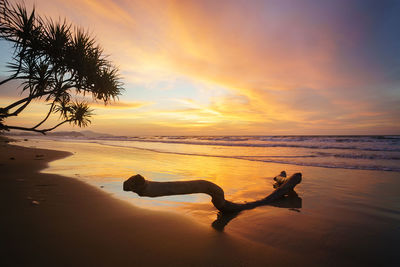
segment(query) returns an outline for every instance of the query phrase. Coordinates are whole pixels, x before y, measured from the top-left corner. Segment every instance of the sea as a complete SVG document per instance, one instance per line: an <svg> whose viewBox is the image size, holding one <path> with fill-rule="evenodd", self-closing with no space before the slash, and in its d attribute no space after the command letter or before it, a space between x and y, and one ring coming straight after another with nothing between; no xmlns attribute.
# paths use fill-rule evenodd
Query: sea
<svg viewBox="0 0 400 267"><path fill-rule="evenodd" d="M74 138L73 141L97 143L108 146L134 148L163 153L211 157L232 158L243 160L317 167L349 169L390 171L400 172L400 135L387 135L385 136L134 136L130 137L126 136L82 137ZM58 138L66 141L72 139Z"/></svg>

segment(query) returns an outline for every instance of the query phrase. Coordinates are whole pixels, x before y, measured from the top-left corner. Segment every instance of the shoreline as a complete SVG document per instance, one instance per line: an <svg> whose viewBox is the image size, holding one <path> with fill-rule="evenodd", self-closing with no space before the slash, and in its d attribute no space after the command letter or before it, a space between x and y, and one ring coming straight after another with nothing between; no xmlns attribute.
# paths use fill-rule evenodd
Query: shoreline
<svg viewBox="0 0 400 267"><path fill-rule="evenodd" d="M0 259L1 266L18 266L22 265L37 266L70 266L74 265L121 266L131 265L138 266L162 265L167 266L280 266L294 263L301 264L302 257L295 255L289 256L282 250L237 238L194 223L185 217L166 212L153 211L137 208L126 202L114 198L94 187L76 179L52 174L38 173L51 161L67 157L71 153L59 151L24 147L2 143L0 155L0 170L2 174L0 181L0 206L5 218L0 224L0 231L4 256Z"/></svg>
<svg viewBox="0 0 400 267"><path fill-rule="evenodd" d="M264 143L251 143L246 144L240 143L229 143L217 141L209 143L207 142L181 141L142 139L129 139L73 138L71 139L67 137L59 139L56 137L51 137L47 140L60 141L69 141L87 143L87 142L94 143L104 146L119 148L130 148L157 153L188 156L215 157L225 159L235 159L265 163L292 165L300 167L316 167L338 169L384 171L400 173L399 166L392 161L399 160L400 154L400 148L396 148L388 147L388 143L381 144L377 147L366 146L372 140L356 140L362 143L354 146L353 141L349 143L350 147L345 146L343 140L338 143L333 144L331 139L317 144L304 143L306 144L286 143ZM250 148L254 151L249 154L240 150ZM206 148L216 146L218 150L208 149ZM46 140L38 137L30 138L29 139ZM269 149L267 155L264 155L264 149ZM178 146L185 147L185 149L180 149ZM318 158L318 161L312 160ZM379 162L378 166L375 162Z"/></svg>
<svg viewBox="0 0 400 267"><path fill-rule="evenodd" d="M194 179L202 177L216 183L226 190L229 199L240 201L261 197L271 190L269 175L276 174L285 166L277 164L259 164L231 159L178 155L174 156L128 148L115 148L89 143L79 143L56 141L21 141L20 146L0 144L0 190L0 206L7 219L0 222L0 236L5 237L3 246L7 256L0 260L0 265L59 266L93 265L108 266L254 266L360 266L377 265L398 266L396 245L400 237L399 216L400 200L397 189L400 184L400 175L392 172L333 169L305 167L300 170L294 165L286 169L290 173L301 171L305 176L298 189L299 202L286 203L300 208L266 206L243 212L238 216L218 216L208 199L201 198L202 194L184 195L172 200L181 205L176 206L164 199L142 198L121 190L122 182L133 173L142 173L147 177L160 181ZM224 228L224 232L218 232L211 227L218 219ZM149 209L148 204L159 205L155 202L170 204L159 209Z"/></svg>

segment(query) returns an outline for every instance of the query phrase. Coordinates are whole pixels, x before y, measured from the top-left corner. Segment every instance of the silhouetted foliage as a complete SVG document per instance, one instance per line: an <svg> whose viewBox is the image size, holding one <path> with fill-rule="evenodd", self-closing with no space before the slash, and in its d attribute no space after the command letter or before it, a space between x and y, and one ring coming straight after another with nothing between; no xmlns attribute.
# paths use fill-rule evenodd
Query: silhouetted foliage
<svg viewBox="0 0 400 267"><path fill-rule="evenodd" d="M0 39L12 42L14 51L12 62L8 64L11 75L0 83L2 85L13 80L20 80L22 90L28 96L0 109L0 130L18 129L43 133L50 131L65 123L69 123L81 127L85 127L91 122L90 118L93 114L87 102L74 100L73 96L81 96L90 95L96 100L101 101L106 104L118 97L123 89L117 69L105 56L102 49L86 31L69 23L65 20L54 21L37 15L34 8L30 13L23 4L12 5L6 0L0 0ZM42 120L32 127L23 127L6 125L5 120L10 117L19 115L32 101L39 99L49 103L49 111ZM59 114L61 122L51 128L41 129L39 128L52 114Z"/></svg>

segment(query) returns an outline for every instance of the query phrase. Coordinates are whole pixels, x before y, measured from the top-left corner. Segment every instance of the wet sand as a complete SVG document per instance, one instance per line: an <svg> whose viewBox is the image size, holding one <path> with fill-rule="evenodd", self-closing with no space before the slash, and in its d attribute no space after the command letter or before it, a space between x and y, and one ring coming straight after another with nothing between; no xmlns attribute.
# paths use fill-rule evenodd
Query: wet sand
<svg viewBox="0 0 400 267"><path fill-rule="evenodd" d="M39 173L50 161L69 156L67 152L21 147L2 143L0 148L0 211L2 215L0 230L2 253L0 260L0 266L279 266L296 263L303 264L300 255L287 255L284 251L224 234L196 223L182 216L170 213L150 211L134 207L128 203L114 198L94 187L77 180L62 176Z"/></svg>
<svg viewBox="0 0 400 267"><path fill-rule="evenodd" d="M46 147L67 150L76 154L33 148L5 145L1 146L0 170L3 175L0 180L1 212L7 215L0 225L1 236L7 250L1 260L10 265L43 265L158 266L288 266L398 266L400 261L397 257L397 245L400 240L400 222L399 173L391 172L332 169L276 164L263 164L246 161L176 155L168 155L132 149L110 148L93 144L78 144L48 141ZM257 177L278 173L282 168L290 172L302 171L305 177L297 190L300 200L279 207L267 206L244 212L236 216L220 218L220 226L226 223L224 232L217 231L210 226L218 216L209 201L196 198L194 202L172 208L173 212L157 211L136 207L115 197L120 197L114 187L121 191L121 181L136 171L150 177L159 177L168 181L181 176L191 180L195 177L217 177L213 181L227 189L227 199L242 200L261 197L272 190L269 182ZM115 175L105 186L106 192L98 186L106 181L104 177L90 185L76 179L52 174L37 173L46 167L50 161L66 157L62 160L50 162L50 170L73 176L76 171L83 176L95 178L97 174L76 167L92 159L100 166L95 168L107 177ZM45 143L20 142L26 146L36 145L43 147ZM232 190L244 185L248 190ZM130 202L139 203L140 198L133 198ZM40 205L35 205L32 201L38 201ZM150 203L157 199L148 199Z"/></svg>

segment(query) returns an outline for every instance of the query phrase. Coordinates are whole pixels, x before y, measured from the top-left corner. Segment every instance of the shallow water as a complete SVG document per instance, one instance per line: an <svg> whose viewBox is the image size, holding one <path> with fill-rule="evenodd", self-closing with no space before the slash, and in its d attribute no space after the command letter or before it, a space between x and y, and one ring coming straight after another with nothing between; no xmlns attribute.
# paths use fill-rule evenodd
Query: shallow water
<svg viewBox="0 0 400 267"><path fill-rule="evenodd" d="M29 146L70 151L74 156L52 162L46 172L55 173L77 178L87 182L115 196L129 201L135 205L146 208L167 210L184 214L202 224L213 225L227 233L284 249L291 253L312 253L323 265L329 264L329 259L340 257L347 259L349 263L370 265L384 262L391 263L396 262L397 246L400 239L400 172L394 171L362 170L338 168L326 168L263 162L227 157L200 156L175 153L163 153L123 146L107 145L83 141L68 141L32 140L20 143ZM299 196L290 203L274 206L266 206L242 212L236 216L217 218L217 212L211 204L208 196L200 194L155 198L140 198L136 194L122 191L122 182L133 175L139 173L151 180L160 181L206 179L219 185L225 190L226 198L235 201L255 200L267 196L272 190L272 178L285 169L289 175L295 172L303 172L303 182L295 188Z"/></svg>

